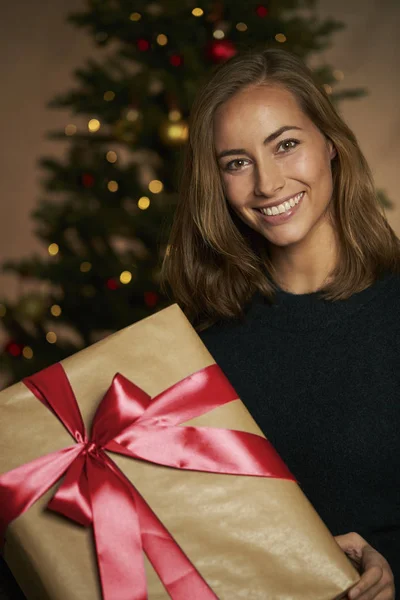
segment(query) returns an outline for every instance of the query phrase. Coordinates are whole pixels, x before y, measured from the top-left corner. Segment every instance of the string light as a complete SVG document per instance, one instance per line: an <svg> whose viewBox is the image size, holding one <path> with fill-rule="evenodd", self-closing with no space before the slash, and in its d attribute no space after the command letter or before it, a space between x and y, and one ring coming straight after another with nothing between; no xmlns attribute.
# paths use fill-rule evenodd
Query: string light
<svg viewBox="0 0 400 600"><path fill-rule="evenodd" d="M247 31L248 27L247 26L244 22L240 22L236 24L236 29L241 32Z"/></svg>
<svg viewBox="0 0 400 600"><path fill-rule="evenodd" d="M192 10L192 15L196 17L199 17L203 15L204 13L204 12L201 8L197 7Z"/></svg>
<svg viewBox="0 0 400 600"><path fill-rule="evenodd" d="M100 121L97 119L90 119L88 123L88 128L91 133L96 132L100 129L101 125Z"/></svg>
<svg viewBox="0 0 400 600"><path fill-rule="evenodd" d="M140 112L136 109L131 109L127 111L126 115L126 119L131 122L133 122L137 120L139 116Z"/></svg>
<svg viewBox="0 0 400 600"><path fill-rule="evenodd" d="M55 334L56 333L51 331L46 334L46 339L48 343L53 344L57 342L57 335Z"/></svg>
<svg viewBox="0 0 400 600"><path fill-rule="evenodd" d="M111 163L115 163L117 160L117 155L115 151L108 151L106 155L106 157L107 161Z"/></svg>
<svg viewBox="0 0 400 600"><path fill-rule="evenodd" d="M28 360L33 358L33 351L31 347L27 346L25 346L22 351L24 358L28 359Z"/></svg>
<svg viewBox="0 0 400 600"><path fill-rule="evenodd" d="M0 304L0 317L4 317L7 311L7 310L4 304Z"/></svg>
<svg viewBox="0 0 400 600"><path fill-rule="evenodd" d="M161 46L163 46L167 45L168 41L168 40L167 36L163 34L159 34L156 39L157 43Z"/></svg>
<svg viewBox="0 0 400 600"><path fill-rule="evenodd" d="M65 128L65 133L67 136L71 136L75 134L77 130L77 129L76 125L72 124L68 124Z"/></svg>
<svg viewBox="0 0 400 600"><path fill-rule="evenodd" d="M268 9L264 6L260 5L256 8L256 12L259 17L262 18L266 17L268 14Z"/></svg>
<svg viewBox="0 0 400 600"><path fill-rule="evenodd" d="M177 54L173 54L170 58L169 60L171 65L177 67L182 65L183 63L183 58L181 55Z"/></svg>
<svg viewBox="0 0 400 600"><path fill-rule="evenodd" d="M142 196L138 201L138 207L142 210L146 210L150 205L150 199L146 196Z"/></svg>
<svg viewBox="0 0 400 600"><path fill-rule="evenodd" d="M216 39L223 39L225 36L224 30L218 29L213 32L213 37Z"/></svg>
<svg viewBox="0 0 400 600"><path fill-rule="evenodd" d="M332 94L333 90L331 86L328 84L323 84L323 86L325 90L328 95Z"/></svg>
<svg viewBox="0 0 400 600"><path fill-rule="evenodd" d="M143 38L141 38L137 40L137 46L138 50L144 52L150 49L150 45L149 41Z"/></svg>
<svg viewBox="0 0 400 600"><path fill-rule="evenodd" d="M91 262L85 261L81 263L80 267L80 271L84 273L88 272L91 270L92 266Z"/></svg>
<svg viewBox="0 0 400 600"><path fill-rule="evenodd" d="M94 176L90 173L84 173L81 178L82 184L85 188L89 188L94 186L95 182L95 180Z"/></svg>
<svg viewBox="0 0 400 600"><path fill-rule="evenodd" d="M115 99L115 94L113 91L109 90L105 92L103 97L105 101L109 102Z"/></svg>
<svg viewBox="0 0 400 600"><path fill-rule="evenodd" d="M342 81L344 79L344 75L343 71L335 69L333 72L333 75L337 81Z"/></svg>
<svg viewBox="0 0 400 600"><path fill-rule="evenodd" d="M59 251L59 247L57 243L51 243L48 247L48 253L52 256L53 256L57 255Z"/></svg>
<svg viewBox="0 0 400 600"><path fill-rule="evenodd" d="M14 341L10 341L6 346L5 350L11 355L11 356L16 357L20 356L22 352L22 346Z"/></svg>
<svg viewBox="0 0 400 600"><path fill-rule="evenodd" d="M148 189L149 187L150 192L154 193L155 194L160 193L163 189L163 185L161 181L157 180L152 180L149 184Z"/></svg>
<svg viewBox="0 0 400 600"><path fill-rule="evenodd" d="M127 284L131 282L132 278L132 273L129 271L123 271L120 275L119 279L122 284Z"/></svg>
<svg viewBox="0 0 400 600"><path fill-rule="evenodd" d="M58 317L61 315L62 311L61 307L59 305L55 304L51 306L50 311L53 316Z"/></svg>
<svg viewBox="0 0 400 600"><path fill-rule="evenodd" d="M149 291L144 293L144 300L146 304L149 307L155 307L158 301L158 295L154 292Z"/></svg>
<svg viewBox="0 0 400 600"><path fill-rule="evenodd" d="M129 18L130 18L131 21L135 22L139 21L142 17L142 15L141 14L137 12L132 12L134 13L131 13Z"/></svg>
<svg viewBox="0 0 400 600"><path fill-rule="evenodd" d="M169 112L168 117L170 121L178 121L181 119L182 115L180 111L175 109Z"/></svg>
<svg viewBox="0 0 400 600"><path fill-rule="evenodd" d="M114 291L119 288L118 283L114 278L109 278L106 283L107 288Z"/></svg>
<svg viewBox="0 0 400 600"><path fill-rule="evenodd" d="M107 186L109 191L111 192L115 192L118 190L119 186L117 182L113 180L112 180L108 182Z"/></svg>
<svg viewBox="0 0 400 600"><path fill-rule="evenodd" d="M287 40L286 36L282 33L279 33L275 35L275 40L278 42L283 43Z"/></svg>

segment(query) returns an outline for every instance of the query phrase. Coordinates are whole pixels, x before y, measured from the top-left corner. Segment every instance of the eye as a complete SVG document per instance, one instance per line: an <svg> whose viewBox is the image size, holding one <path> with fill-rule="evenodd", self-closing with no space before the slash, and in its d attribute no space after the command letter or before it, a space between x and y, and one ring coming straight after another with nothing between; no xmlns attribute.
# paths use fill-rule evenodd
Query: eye
<svg viewBox="0 0 400 600"><path fill-rule="evenodd" d="M286 153L298 146L299 142L299 140L293 139L286 139L288 140L283 140L278 146L277 148L278 152L285 153ZM278 149L282 148L282 150Z"/></svg>
<svg viewBox="0 0 400 600"><path fill-rule="evenodd" d="M226 164L223 168L226 171L236 171L241 170L241 169L248 161L245 159L234 159Z"/></svg>

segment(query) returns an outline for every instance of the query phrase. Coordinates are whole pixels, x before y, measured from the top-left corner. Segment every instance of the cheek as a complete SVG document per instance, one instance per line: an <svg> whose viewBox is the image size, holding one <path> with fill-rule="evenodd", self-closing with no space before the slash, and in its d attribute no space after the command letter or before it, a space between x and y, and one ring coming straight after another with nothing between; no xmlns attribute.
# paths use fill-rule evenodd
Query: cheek
<svg viewBox="0 0 400 600"><path fill-rule="evenodd" d="M245 201L246 197L246 193L248 193L250 183L249 178L243 174L239 176L229 176L223 179L222 181L225 194L229 202L233 205L238 207Z"/></svg>
<svg viewBox="0 0 400 600"><path fill-rule="evenodd" d="M287 158L285 165L287 174L303 180L307 182L311 182L314 181L318 173L318 166L316 169L315 161L312 156L307 153L297 153Z"/></svg>
<svg viewBox="0 0 400 600"><path fill-rule="evenodd" d="M322 150L318 153L309 154L307 153L294 155L287 164L291 175L303 181L309 185L315 185L320 183L324 180L331 177L331 169L329 159L325 156L325 152Z"/></svg>

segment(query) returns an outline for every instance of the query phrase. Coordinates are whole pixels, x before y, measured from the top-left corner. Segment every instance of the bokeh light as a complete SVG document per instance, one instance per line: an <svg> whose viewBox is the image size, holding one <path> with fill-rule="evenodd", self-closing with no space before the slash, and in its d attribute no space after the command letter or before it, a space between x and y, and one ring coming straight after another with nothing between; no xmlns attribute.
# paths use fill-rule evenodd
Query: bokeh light
<svg viewBox="0 0 400 600"><path fill-rule="evenodd" d="M163 185L161 181L157 180L152 180L149 184L148 189L149 187L150 192L154 193L155 194L160 193L163 189Z"/></svg>

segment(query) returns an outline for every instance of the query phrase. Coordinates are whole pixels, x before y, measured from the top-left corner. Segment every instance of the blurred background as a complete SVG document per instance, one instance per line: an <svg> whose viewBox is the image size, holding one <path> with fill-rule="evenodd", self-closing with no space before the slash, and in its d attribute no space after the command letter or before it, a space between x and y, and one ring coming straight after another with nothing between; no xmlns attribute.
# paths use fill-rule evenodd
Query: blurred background
<svg viewBox="0 0 400 600"><path fill-rule="evenodd" d="M0 226L0 318L0 369L3 386L43 367L168 304L158 290L158 276L176 196L177 171L187 135L187 119L195 91L206 73L244 47L271 45L286 48L302 55L355 133L370 164L391 225L400 234L399 196L396 183L399 164L400 107L400 1L391 0L274 0L262 2L167 0L144 1L116 0L57 0L34 2L22 1L8 4L1 18L0 54L3 72L0 114L2 136Z"/></svg>

